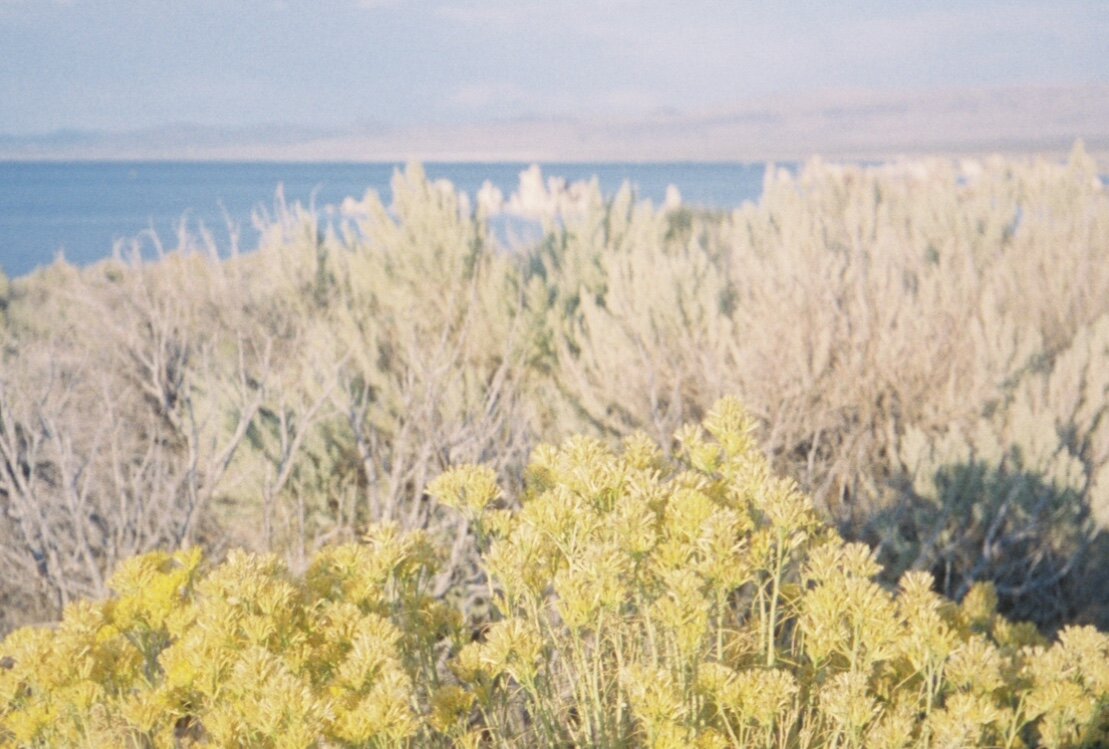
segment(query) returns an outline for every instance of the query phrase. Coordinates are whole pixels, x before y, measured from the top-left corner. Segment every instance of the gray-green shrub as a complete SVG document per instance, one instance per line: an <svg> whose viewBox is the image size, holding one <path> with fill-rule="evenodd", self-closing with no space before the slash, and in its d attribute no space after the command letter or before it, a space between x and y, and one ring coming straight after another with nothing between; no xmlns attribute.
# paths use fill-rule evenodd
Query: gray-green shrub
<svg viewBox="0 0 1109 749"><path fill-rule="evenodd" d="M222 258L204 234L179 234L176 247L154 263L126 254L82 270L61 263L10 284L0 353L0 572L6 626L52 615L72 597L105 594L105 572L121 559L149 549L201 542L217 553L233 545L282 552L297 571L323 542L350 539L368 522L391 519L407 529L426 528L452 550L435 592L478 596L472 543L464 525L438 509L422 492L427 481L455 462L485 462L512 488L533 445L574 432L615 440L641 428L665 446L678 425L698 418L722 394L741 397L760 424L759 442L776 467L797 479L844 534L876 545L893 576L912 568L933 570L945 592L958 596L978 580L995 581L1005 606L1049 624L1099 613L1079 606L1109 601L1109 586L1095 575L1103 551L1097 532L1109 519L1109 198L1090 159L1078 147L1066 163L998 158L961 163L937 159L866 167L809 163L796 175L770 169L762 199L727 214L652 207L625 188L609 199L589 184L543 222L545 237L531 246L502 248L481 209L413 167L397 175L389 208L374 195L344 204L343 217L328 225L300 206L278 206L256 252Z"/></svg>

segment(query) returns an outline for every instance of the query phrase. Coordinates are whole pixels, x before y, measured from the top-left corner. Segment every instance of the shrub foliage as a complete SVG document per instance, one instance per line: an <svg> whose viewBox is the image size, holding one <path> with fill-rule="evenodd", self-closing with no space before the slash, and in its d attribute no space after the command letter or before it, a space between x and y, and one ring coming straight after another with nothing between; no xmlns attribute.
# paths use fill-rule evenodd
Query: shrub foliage
<svg viewBox="0 0 1109 749"><path fill-rule="evenodd" d="M139 556L122 563L108 582L114 595L102 603L72 602L57 628L21 628L0 644L0 737L12 746L238 746L261 747L478 746L719 747L1070 747L1102 745L1109 737L1109 637L1087 627L1069 627L1049 646L1032 626L1012 623L996 613L997 596L989 583L976 583L958 605L936 594L928 572L908 572L894 590L879 584L875 553L824 524L793 481L776 477L753 437L757 425L734 400L723 400L699 424L681 428L672 460L644 434L631 435L616 453L594 438L574 437L560 447L540 446L532 455L520 503L508 504L491 468L464 464L433 480L427 491L474 528L493 611L482 622L428 594L436 567L447 554L421 533L376 524L360 542L324 547L298 576L274 556L236 552L209 570L197 550Z"/></svg>
<svg viewBox="0 0 1109 749"><path fill-rule="evenodd" d="M235 547L276 554L300 575L315 551L377 521L424 532L450 549L431 586L434 594L477 595L475 546L462 519L423 497L426 484L451 464L487 464L514 497L530 450L570 433L614 443L642 430L671 455L671 435L727 394L739 397L760 425L755 436L778 472L793 478L844 536L877 549L889 585L909 570L930 570L944 593L958 601L980 581L994 582L1001 609L1050 629L1081 619L1109 626L1109 567L1103 529L1109 521L1109 196L1091 159L1078 147L1064 164L1027 159L931 160L863 167L810 163L797 173L771 169L760 201L724 214L638 203L630 187L605 197L595 183L548 190L534 169L525 184L543 194L514 202L542 216L542 239L510 248L492 230L489 208L412 168L396 174L389 206L372 192L327 214L281 204L259 220L263 235L256 253L215 246L204 230L182 231L172 246L145 235L106 262L82 270L60 262L29 277L0 282L0 627L57 618L70 601L106 596L111 569L137 553L202 546L215 558Z"/></svg>

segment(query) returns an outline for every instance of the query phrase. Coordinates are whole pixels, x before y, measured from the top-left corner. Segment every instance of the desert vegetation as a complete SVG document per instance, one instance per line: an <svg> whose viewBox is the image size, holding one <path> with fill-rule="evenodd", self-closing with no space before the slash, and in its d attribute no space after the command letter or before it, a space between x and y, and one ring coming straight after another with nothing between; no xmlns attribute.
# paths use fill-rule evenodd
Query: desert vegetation
<svg viewBox="0 0 1109 749"><path fill-rule="evenodd" d="M1070 747L1102 745L1109 715L1109 636L1088 627L1067 627L1049 647L1031 624L1015 625L997 615L994 585L976 582L957 606L936 593L929 572L906 572L895 594L876 583L879 566L865 544L845 543L790 480L776 478L754 439L755 426L735 400L723 400L697 425L679 430L671 459L644 433L630 435L617 452L590 436L535 449L518 502L507 502L491 467L462 464L431 482L429 495L472 528L495 616L484 624L433 594L438 565L446 558L423 531L402 532L396 522L375 524L359 542L326 546L299 575L276 556L232 552L224 563L205 570L200 550L152 553L124 561L107 583L114 596L103 603L71 603L57 629L18 629L0 645L0 739L14 746L144 746L371 747L375 746L816 747Z"/></svg>
<svg viewBox="0 0 1109 749"><path fill-rule="evenodd" d="M313 571L334 553L361 554L357 542L371 526L436 550L410 581L420 592L357 615L460 616L463 629L530 638L545 655L547 672L461 676L462 649L450 685L470 724L509 740L626 742L630 736L684 741L701 732L757 731L702 690L702 678L732 690L745 679L779 679L791 717L758 724L773 745L852 745L864 740L880 715L917 714L882 689L883 678L908 679L931 711L955 693L938 661L925 679L890 653L846 655L805 635L807 599L826 583L795 548L760 561L772 573L717 583L695 565L671 579L656 568L629 571L598 528L616 518L565 517L580 538L536 568L535 591L512 591L505 564L525 565L521 518L543 506L552 524L587 500L528 501L548 487L534 466L559 455L536 447L578 433L582 464L646 468L605 451L626 440L654 445L658 488L643 527L709 521L713 507L741 513L727 532L742 540L768 520L722 488L739 479L711 461L722 448L678 428L704 418L721 396L737 396L750 416L742 461L765 455L768 468L812 499L804 511L805 545L825 536L865 544L825 555L890 610L884 626L909 627L892 591L904 579L927 606L954 612L925 588L961 604L996 595L999 612L1051 633L1068 624L1109 625L1104 529L1109 512L1109 198L1090 160L1078 146L1065 164L1041 160L919 161L864 167L809 163L797 173L771 169L760 201L723 214L639 202L630 187L605 197L595 183L564 187L528 174L530 196L473 201L413 166L396 175L388 207L374 193L344 203L335 221L293 204L258 217L263 237L255 252L216 246L203 230L183 231L170 242L146 235L88 269L59 262L28 277L0 281L0 611L4 631L71 613L68 624L130 632L96 601L128 599L117 568L176 579L184 607L205 607L201 578L256 574L306 606L288 632L314 632ZM409 705L431 706L446 658L442 639L390 650ZM990 629L935 614L947 628L1017 673L1039 661ZM678 596L710 600L684 645L652 634L657 609ZM843 725L819 712L815 673L878 701ZM654 717L617 675L635 667L669 674L677 701ZM591 478L566 464L554 473L603 513L624 505L625 479ZM510 247L490 228L501 205L525 206L543 225L541 241ZM441 473L463 464L501 505L502 515L450 500ZM142 646L144 684L160 690L172 642L188 636L184 619ZM603 626L568 608L574 592L614 585ZM1014 715L989 723L987 742L1007 746L1045 729ZM693 505L661 500L691 480L674 465L703 475ZM326 689L334 676L285 664L304 689ZM1017 710L1023 693L992 690L993 708ZM201 576L196 549L227 564ZM478 708L484 690L502 689L496 712ZM407 736L430 740L429 724L414 716ZM797 498L766 475L766 496ZM694 660L734 670L702 676Z"/></svg>
<svg viewBox="0 0 1109 749"><path fill-rule="evenodd" d="M4 514L0 579L11 616L49 619L73 598L105 595L108 571L135 553L201 544L217 555L234 546L281 554L298 570L322 543L352 539L369 521L390 521L449 537L457 552L441 583L443 590L465 578L470 544L464 527L429 502L422 488L442 470L461 461L489 464L512 493L532 446L579 432L612 441L641 429L669 451L672 433L723 395L736 395L759 422L759 443L775 467L810 492L819 511L848 537L870 543L895 577L910 568L934 571L944 592L958 598L980 579L996 583L1004 610L1051 624L1100 613L1078 603L1106 601L1093 554L1109 511L1109 425L1105 417L1109 376L1109 201L1091 161L1077 148L1070 161L919 162L864 168L809 163L799 174L769 172L762 200L724 215L638 203L629 188L606 200L595 184L550 191L530 172L531 195L513 199L544 222L544 238L533 246L504 248L488 227L495 202L471 201L413 167L396 177L391 207L372 194L344 203L342 220L324 225L316 214L294 204L262 217L262 246L250 254L214 245L202 231L181 232L167 249L157 237L141 237L111 260L83 270L61 263L1 286L0 493Z"/></svg>

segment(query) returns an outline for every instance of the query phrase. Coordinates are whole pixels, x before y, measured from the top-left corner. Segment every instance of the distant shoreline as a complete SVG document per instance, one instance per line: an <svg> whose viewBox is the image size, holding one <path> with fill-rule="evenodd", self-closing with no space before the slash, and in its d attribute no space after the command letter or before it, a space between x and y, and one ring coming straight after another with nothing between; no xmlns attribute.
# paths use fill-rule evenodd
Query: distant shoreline
<svg viewBox="0 0 1109 749"><path fill-rule="evenodd" d="M1035 85L927 91L845 91L775 97L742 102L716 111L649 113L637 117L523 118L479 122L314 129L288 123L218 127L189 122L127 131L64 130L34 134L0 134L0 161L131 161L313 163L402 163L412 161L467 164L517 162L598 163L736 163L804 161L817 154L829 161L878 161L929 156L961 158L994 155L1063 157L1079 139L1104 170L1109 169L1109 83L1080 85Z"/></svg>
<svg viewBox="0 0 1109 749"><path fill-rule="evenodd" d="M487 155L455 154L405 155L356 158L352 157L311 158L276 155L254 157L239 155L216 156L140 155L50 155L34 156L0 153L0 164L9 165L65 164L104 165L265 165L392 166L399 167L407 164L480 166L513 164L524 166L535 163L547 165L656 166L672 165L723 166L749 166L763 164L801 164L815 158L829 163L862 164L877 164L904 160L937 159L945 160L982 159L998 156L1019 159L1042 158L1055 161L1066 160L1074 141L1068 144L1034 149L1004 148L956 149L938 150L928 149L892 151L865 150L838 152L814 151L805 155L784 153L774 155L727 158L620 158L602 159L529 157L514 155L496 159ZM1109 173L1109 143L1083 141L1087 152L1096 162L1102 174Z"/></svg>

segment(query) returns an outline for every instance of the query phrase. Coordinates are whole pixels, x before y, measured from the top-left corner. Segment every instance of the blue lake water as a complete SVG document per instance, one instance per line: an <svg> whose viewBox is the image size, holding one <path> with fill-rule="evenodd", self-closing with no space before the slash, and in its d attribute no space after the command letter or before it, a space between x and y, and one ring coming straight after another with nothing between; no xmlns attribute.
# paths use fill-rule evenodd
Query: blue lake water
<svg viewBox="0 0 1109 749"><path fill-rule="evenodd" d="M251 224L251 213L260 207L272 209L279 185L288 201L318 206L339 205L347 196L360 197L370 188L379 192L387 204L390 200L389 180L400 164L102 162L44 163L40 162L0 162L0 267L11 276L19 276L50 262L60 253L73 263L86 264L110 255L114 243L153 228L172 248L176 230L183 220L192 228L202 225L211 231L221 248L228 244L228 219L239 228L241 250L256 247L257 235ZM605 194L612 194L627 180L640 198L662 203L668 184L677 185L686 205L727 210L760 196L765 168L763 164L648 163L644 164L541 164L544 177L561 177L573 182L597 176ZM487 179L507 196L518 187L519 173L528 167L527 163L443 164L425 164L429 179L446 179L472 197Z"/></svg>

